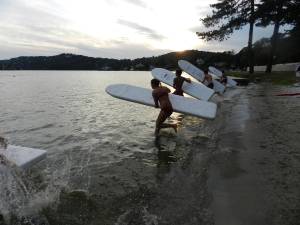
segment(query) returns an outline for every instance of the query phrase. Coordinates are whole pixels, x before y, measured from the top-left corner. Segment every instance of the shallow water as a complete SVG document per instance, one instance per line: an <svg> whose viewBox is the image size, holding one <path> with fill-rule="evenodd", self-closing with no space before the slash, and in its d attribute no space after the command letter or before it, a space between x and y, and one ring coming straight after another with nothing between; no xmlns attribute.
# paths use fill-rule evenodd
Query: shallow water
<svg viewBox="0 0 300 225"><path fill-rule="evenodd" d="M159 224L196 224L204 218L206 206L204 191L198 189L204 182L200 172L205 166L201 158L205 158L204 152L209 146L209 136L213 131L204 126L201 119L186 116L185 122L181 127L180 135L176 135L172 130L163 131L159 139L155 139L153 133L158 110L153 108L132 103L113 98L105 93L105 86L115 83L124 83L148 87L151 79L151 72L117 72L55 71L1 71L0 76L0 133L9 139L10 143L17 145L45 149L48 153L47 159L34 167L31 171L25 172L7 169L1 170L0 205L0 214L3 214L7 224ZM181 115L174 115L176 122L183 119ZM180 208L175 207L180 204Z"/></svg>

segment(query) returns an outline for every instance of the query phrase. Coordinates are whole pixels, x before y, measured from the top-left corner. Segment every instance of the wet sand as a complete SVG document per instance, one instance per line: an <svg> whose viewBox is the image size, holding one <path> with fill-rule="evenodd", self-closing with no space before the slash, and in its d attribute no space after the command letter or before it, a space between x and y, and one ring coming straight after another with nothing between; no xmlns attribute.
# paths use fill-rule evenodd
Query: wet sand
<svg viewBox="0 0 300 225"><path fill-rule="evenodd" d="M251 85L239 95L232 98L232 103L221 105L221 111L224 115L223 124L217 139L218 146L212 154L208 182L208 189L212 196L211 209L213 216L214 224L219 225L227 224L236 225L240 224L247 225L255 225L274 224L279 225L300 224L300 129L300 97L275 97L276 94L286 92L297 92L296 88L280 86L273 86L269 84Z"/></svg>

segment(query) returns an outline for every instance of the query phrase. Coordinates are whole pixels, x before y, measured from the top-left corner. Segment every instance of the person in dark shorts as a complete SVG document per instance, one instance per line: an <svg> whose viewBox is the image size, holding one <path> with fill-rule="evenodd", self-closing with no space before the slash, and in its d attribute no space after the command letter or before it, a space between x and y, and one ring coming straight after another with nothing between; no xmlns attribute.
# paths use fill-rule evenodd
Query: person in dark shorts
<svg viewBox="0 0 300 225"><path fill-rule="evenodd" d="M203 84L212 89L214 88L214 85L212 79L212 77L209 73L208 75L208 70L205 70L204 73L204 78L202 82Z"/></svg>
<svg viewBox="0 0 300 225"><path fill-rule="evenodd" d="M175 90L173 93L173 94L183 96L183 92L182 87L183 83L186 82L191 83L191 79L187 78L181 76L182 72L182 70L181 69L177 69L176 72L176 76L173 81L173 87Z"/></svg>
<svg viewBox="0 0 300 225"><path fill-rule="evenodd" d="M155 135L159 134L160 129L165 128L173 128L177 133L177 125L175 124L168 124L164 123L167 118L173 113L173 108L168 95L171 91L166 87L160 86L160 81L156 79L152 79L151 82L152 90L153 88L152 95L155 103L155 107L158 108L160 107L161 110L157 118L156 122Z"/></svg>
<svg viewBox="0 0 300 225"><path fill-rule="evenodd" d="M221 83L226 86L227 82L227 75L226 77L225 72L226 71L222 70L222 75L220 79L220 83Z"/></svg>

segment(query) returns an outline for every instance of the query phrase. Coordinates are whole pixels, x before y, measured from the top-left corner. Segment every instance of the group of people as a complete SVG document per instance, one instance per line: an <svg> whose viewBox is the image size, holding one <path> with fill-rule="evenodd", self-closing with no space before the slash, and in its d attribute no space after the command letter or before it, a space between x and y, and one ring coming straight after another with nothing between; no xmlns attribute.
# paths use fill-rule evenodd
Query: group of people
<svg viewBox="0 0 300 225"><path fill-rule="evenodd" d="M156 122L155 135L158 135L160 129L165 128L173 128L177 133L177 124L167 124L163 122L173 113L173 110L172 105L169 99L168 94L171 92L169 88L160 85L160 81L156 79L152 79L151 82L151 86L153 90L152 93L153 98L155 103L155 107L158 108L160 107L161 110L157 118ZM192 83L190 78L181 77L182 71L181 69L177 69L176 72L176 76L173 81L173 87L175 90L172 94L183 96L183 91L182 87L184 82ZM204 78L202 82L204 84L208 87L212 89L214 88L213 80L211 75L208 72L208 70L204 70ZM220 78L220 82L225 85L227 84L227 78L223 70L222 72L222 77Z"/></svg>

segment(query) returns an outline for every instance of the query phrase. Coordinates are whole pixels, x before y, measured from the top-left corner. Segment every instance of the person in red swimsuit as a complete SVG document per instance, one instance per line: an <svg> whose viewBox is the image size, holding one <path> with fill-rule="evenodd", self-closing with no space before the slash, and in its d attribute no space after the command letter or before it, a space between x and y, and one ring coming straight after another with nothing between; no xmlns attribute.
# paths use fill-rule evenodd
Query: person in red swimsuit
<svg viewBox="0 0 300 225"><path fill-rule="evenodd" d="M175 124L168 124L164 123L167 118L173 113L173 108L168 96L170 92L170 90L166 87L160 86L160 81L156 79L152 79L151 82L152 90L153 88L152 94L156 108L160 108L161 110L157 118L156 122L155 135L158 135L161 128L173 128L177 133L177 125Z"/></svg>

